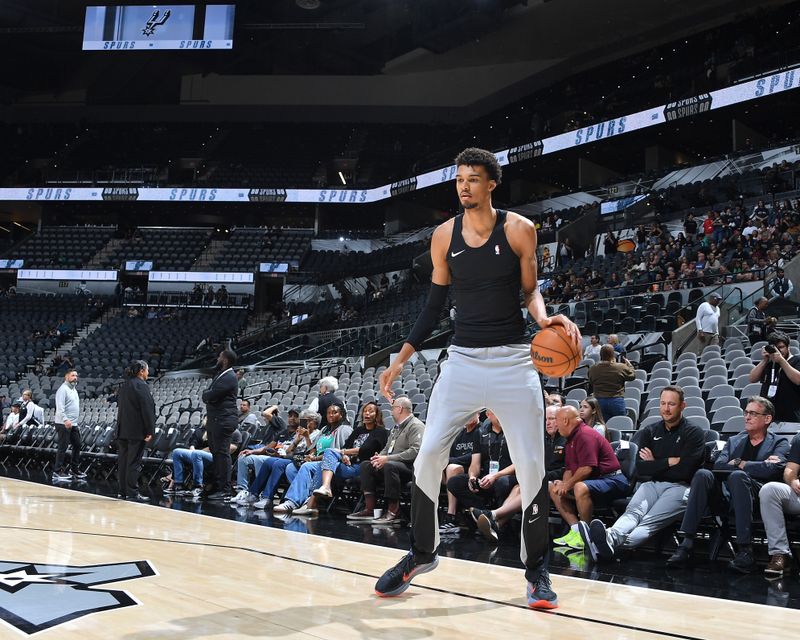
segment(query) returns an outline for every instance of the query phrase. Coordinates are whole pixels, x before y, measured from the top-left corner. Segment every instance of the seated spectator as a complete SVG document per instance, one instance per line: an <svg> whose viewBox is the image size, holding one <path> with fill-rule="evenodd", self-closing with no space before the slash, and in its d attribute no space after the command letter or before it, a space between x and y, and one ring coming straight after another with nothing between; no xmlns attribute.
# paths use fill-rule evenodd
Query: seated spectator
<svg viewBox="0 0 800 640"><path fill-rule="evenodd" d="M296 475L300 465L294 462L295 455L304 459L305 453L313 451L322 432L317 428L322 419L318 413L306 410L300 414L299 424L294 438L289 446L283 452L283 456L270 457L263 461L258 473L248 488L249 495L246 499L254 508L261 509L271 508L274 495L280 481L285 476L290 484ZM252 503L254 497L260 498Z"/></svg>
<svg viewBox="0 0 800 640"><path fill-rule="evenodd" d="M18 425L19 427L28 426L36 426L44 424L44 410L36 404L32 399L32 393L30 389L25 389L22 393Z"/></svg>
<svg viewBox="0 0 800 640"><path fill-rule="evenodd" d="M251 412L251 405L249 400L241 399L239 405L240 411L238 428L242 432L246 431L252 434L260 425L256 414Z"/></svg>
<svg viewBox="0 0 800 640"><path fill-rule="evenodd" d="M680 387L669 385L662 390L660 396L660 409L661 421L639 430L637 470L638 475L650 479L640 484L623 515L608 530L599 519L592 520L589 526L579 525L581 536L593 559L612 559L620 550L638 547L660 530L679 519L685 510L684 496L692 478L704 459L704 434L701 428L688 423L682 414L685 408L684 393Z"/></svg>
<svg viewBox="0 0 800 640"><path fill-rule="evenodd" d="M624 356L620 356L622 362L616 362L616 352L613 344L605 344L600 351L600 361L589 368L588 377L593 393L599 404L601 414L606 420L619 415L627 415L627 411L624 398L625 382L633 380L635 376L633 366Z"/></svg>
<svg viewBox="0 0 800 640"><path fill-rule="evenodd" d="M549 482L562 478L564 469L566 439L559 432L556 417L557 412L560 407L552 405L546 408L545 441L546 475L546 480Z"/></svg>
<svg viewBox="0 0 800 640"><path fill-rule="evenodd" d="M319 380L319 393L318 397L311 401L308 408L310 411L317 412L322 416L322 422L319 426L320 429L327 426L327 408L332 404L341 404L341 401L335 395L339 385L338 379L332 376L328 376Z"/></svg>
<svg viewBox="0 0 800 640"><path fill-rule="evenodd" d="M18 425L21 403L18 401L14 401L11 405L11 410L6 419L3 426L2 433L0 436L0 445L4 441L7 433Z"/></svg>
<svg viewBox="0 0 800 640"><path fill-rule="evenodd" d="M511 497L512 489L518 485L515 472L501 424L494 413L487 409L488 424L481 427L480 454L480 468L478 474L473 473L456 475L448 481L447 488L456 498L459 505L468 511L476 525L484 536L491 540L498 540L499 531L521 508L521 500L518 491ZM494 512L489 507L495 507Z"/></svg>
<svg viewBox="0 0 800 640"><path fill-rule="evenodd" d="M599 336L593 333L590 338L590 342L584 351L583 357L588 358L596 356L596 359L599 359L601 346Z"/></svg>
<svg viewBox="0 0 800 640"><path fill-rule="evenodd" d="M585 547L578 526L579 521L586 523L591 522L595 503L606 504L615 499L625 497L629 490L628 480L622 473L620 464L609 442L582 420L577 410L570 405L559 409L556 417L559 434L567 440L565 451L565 468L562 478L549 483L549 493L554 505L570 529L567 534L554 540L555 545L581 549Z"/></svg>
<svg viewBox="0 0 800 640"><path fill-rule="evenodd" d="M477 476L480 470L480 443L479 414L475 414L469 420L451 447L448 464L442 474L442 484L446 487L449 480L454 476L466 473ZM458 503L457 499L451 492L447 490L448 503L447 512L439 527L439 534L455 536L460 534L460 527L457 522L456 516Z"/></svg>
<svg viewBox="0 0 800 640"><path fill-rule="evenodd" d="M193 433L189 441L189 448L176 448L172 453L172 460L173 470L171 476L166 477L168 484L164 490L164 494L185 494L193 498L199 499L203 493L205 464L211 465L213 458L209 447L205 425L201 425ZM241 444L242 440L242 433L237 428L231 436L230 453L232 456ZM193 489L188 490L184 482L184 464L192 466Z"/></svg>
<svg viewBox="0 0 800 640"><path fill-rule="evenodd" d="M675 552L667 561L668 566L685 567L691 564L693 544L700 522L707 512L726 517L729 511L733 513L736 525L736 538L738 552L728 566L741 573L749 573L755 565L752 547L752 517L755 498L765 482L780 480L789 450L789 441L768 431L774 412L774 406L768 399L753 395L749 400L744 414L745 431L728 440L714 464L713 472L707 469L699 469L692 479L688 502L681 529L685 537Z"/></svg>
<svg viewBox="0 0 800 640"><path fill-rule="evenodd" d="M278 406L270 406L262 414L267 421L268 427L263 440L264 444L256 448L243 450L239 455L237 461L236 484L237 493L230 501L244 505L257 501L257 499L250 500L249 487L251 471L253 477L257 476L262 464L267 458L281 455L279 450L288 448L294 439L299 421L299 412L295 409L288 411L288 424L278 415Z"/></svg>
<svg viewBox="0 0 800 640"><path fill-rule="evenodd" d="M566 400L562 394L558 393L545 393L545 398L547 406L553 406L560 407L566 405Z"/></svg>
<svg viewBox="0 0 800 640"><path fill-rule="evenodd" d="M331 485L335 475L346 481L360 476L360 463L370 459L385 447L389 433L384 426L382 414L375 402L368 402L362 408L360 425L350 435L342 448L330 448L324 451L321 464L321 484L303 506L293 512L293 515L317 515L317 502L334 497Z"/></svg>
<svg viewBox="0 0 800 640"><path fill-rule="evenodd" d="M605 438L610 441L601 410L597 399L592 396L589 396L580 402L580 406L578 412L581 419L585 424L599 433Z"/></svg>
<svg viewBox="0 0 800 640"><path fill-rule="evenodd" d="M338 404L328 406L327 426L322 429L316 443L314 451L307 453L303 462L284 496L284 500L272 510L276 513L284 513L293 511L304 505L311 495L313 490L321 485L322 459L325 451L331 448L339 450L343 448L345 443L353 431L352 426L344 422L344 408Z"/></svg>
<svg viewBox="0 0 800 640"><path fill-rule="evenodd" d="M365 507L361 511L348 515L348 519L359 521L373 521L377 524L392 524L402 522L402 517L399 510L399 503L402 487L413 478L413 464L418 454L424 428L424 424L412 414L413 405L407 396L397 396L392 403L392 416L396 425L389 434L387 443L380 453L360 463L360 479ZM382 518L374 519L374 510L376 506L376 484L379 479L383 480L386 511Z"/></svg>
<svg viewBox="0 0 800 640"><path fill-rule="evenodd" d="M791 572L793 561L787 534L786 515L800 515L800 433L792 438L782 482L769 482L762 487L759 493L760 511L768 539L768 551L770 559L764 573L768 579L778 579Z"/></svg>

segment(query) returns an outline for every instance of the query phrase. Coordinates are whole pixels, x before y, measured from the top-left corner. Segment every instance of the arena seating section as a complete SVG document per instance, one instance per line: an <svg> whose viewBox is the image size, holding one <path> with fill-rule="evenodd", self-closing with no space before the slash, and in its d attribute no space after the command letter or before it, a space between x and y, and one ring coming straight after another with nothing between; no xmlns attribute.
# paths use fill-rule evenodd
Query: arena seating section
<svg viewBox="0 0 800 640"><path fill-rule="evenodd" d="M111 243L100 259L100 265L104 268L121 269L127 260L139 260L152 261L154 270L186 271L190 269L205 248L211 234L210 229L180 229L171 227L169 228L147 228L139 229L132 238Z"/></svg>
<svg viewBox="0 0 800 640"><path fill-rule="evenodd" d="M310 230L281 230L269 231L262 228L253 228L241 227L232 230L221 251L211 263L210 268L223 271L251 271L258 268L260 263L265 262L299 264L304 258L309 250L312 235Z"/></svg>
<svg viewBox="0 0 800 640"><path fill-rule="evenodd" d="M25 268L43 268L80 269L89 264L93 256L108 243L114 231L113 227L81 226L54 226L44 228L10 253L8 258L23 259Z"/></svg>

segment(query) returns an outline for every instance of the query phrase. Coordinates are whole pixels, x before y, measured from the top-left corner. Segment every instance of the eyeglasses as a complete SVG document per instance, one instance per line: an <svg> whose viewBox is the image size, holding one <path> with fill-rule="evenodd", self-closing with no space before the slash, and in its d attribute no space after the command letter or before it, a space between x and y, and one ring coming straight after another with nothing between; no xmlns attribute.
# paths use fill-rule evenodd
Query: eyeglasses
<svg viewBox="0 0 800 640"><path fill-rule="evenodd" d="M742 413L747 417L748 416L752 417L769 415L767 414L753 411L746 410Z"/></svg>

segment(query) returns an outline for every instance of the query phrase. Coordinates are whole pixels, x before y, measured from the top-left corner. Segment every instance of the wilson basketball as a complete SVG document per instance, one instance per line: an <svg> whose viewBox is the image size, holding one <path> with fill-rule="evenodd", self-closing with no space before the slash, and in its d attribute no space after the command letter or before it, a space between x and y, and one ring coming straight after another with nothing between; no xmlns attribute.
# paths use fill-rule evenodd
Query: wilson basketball
<svg viewBox="0 0 800 640"><path fill-rule="evenodd" d="M550 377L562 377L571 374L577 367L581 359L581 341L579 335L577 342L572 339L562 325L557 325L540 330L534 337L531 344L531 357L534 365L539 372Z"/></svg>

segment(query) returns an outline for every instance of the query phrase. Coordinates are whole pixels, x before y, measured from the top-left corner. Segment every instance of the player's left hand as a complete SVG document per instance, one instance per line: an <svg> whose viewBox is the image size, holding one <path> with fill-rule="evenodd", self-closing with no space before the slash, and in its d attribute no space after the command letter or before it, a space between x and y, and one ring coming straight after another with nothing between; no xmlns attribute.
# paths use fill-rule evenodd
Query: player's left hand
<svg viewBox="0 0 800 640"><path fill-rule="evenodd" d="M558 314L546 318L539 322L540 328L544 329L544 328L556 325L562 325L576 343L580 340L580 332L576 324L568 318L562 314Z"/></svg>

